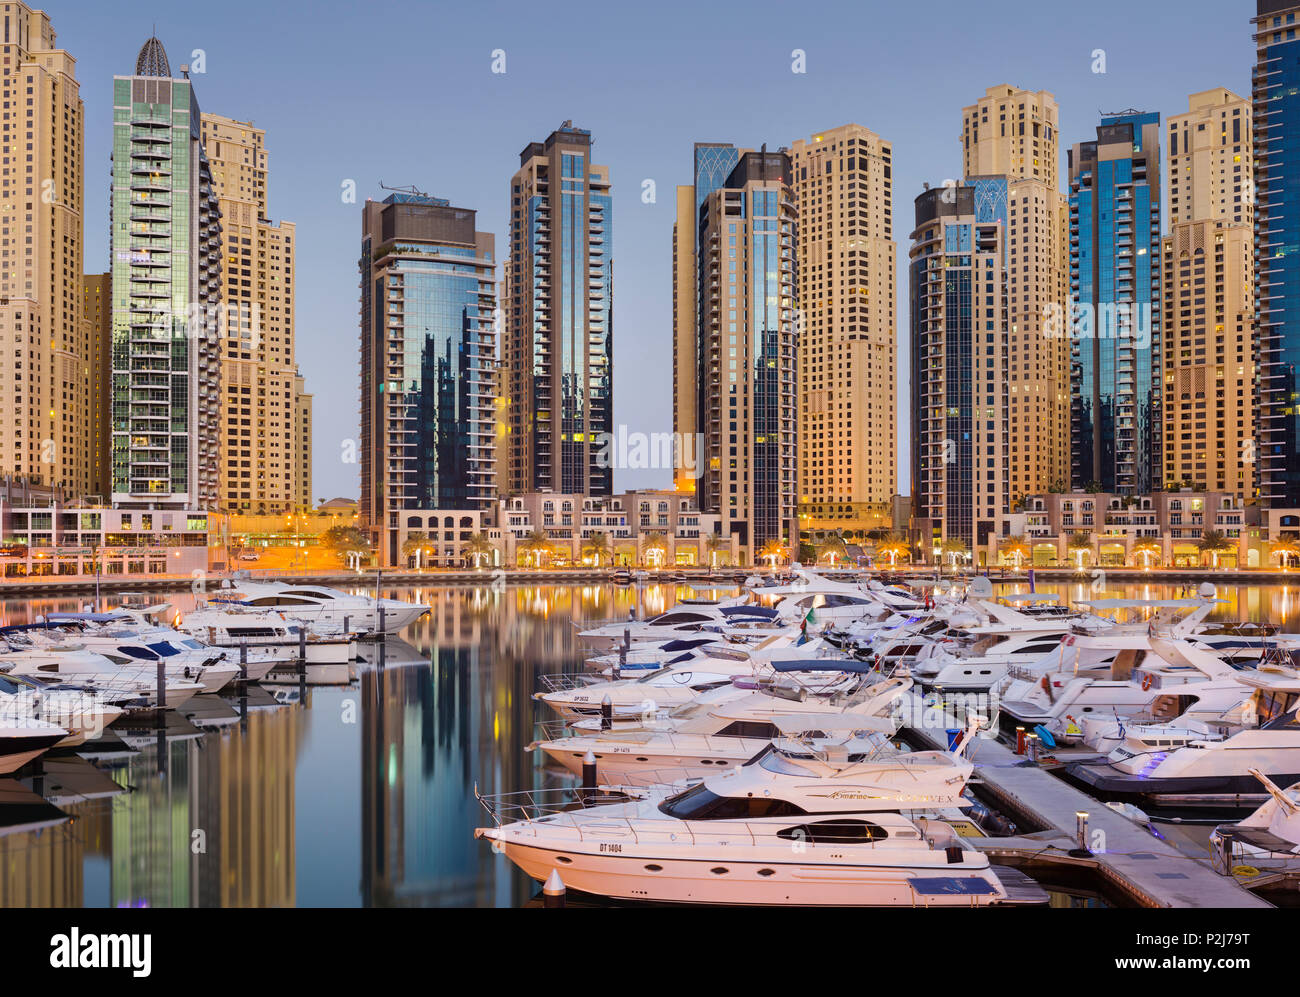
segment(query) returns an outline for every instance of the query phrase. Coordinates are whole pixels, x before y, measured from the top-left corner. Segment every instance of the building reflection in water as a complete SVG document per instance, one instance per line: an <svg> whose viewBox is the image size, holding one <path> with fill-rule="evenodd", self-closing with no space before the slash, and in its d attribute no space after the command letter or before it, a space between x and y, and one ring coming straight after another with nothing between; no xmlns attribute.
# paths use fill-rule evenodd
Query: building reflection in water
<svg viewBox="0 0 1300 997"><path fill-rule="evenodd" d="M543 787L562 779L523 749L536 737L535 721L554 718L531 698L543 673L580 670L585 655L573 622L644 617L669 607L692 590L670 586L574 586L430 587L390 588L389 595L426 602L433 610L396 640L363 646L355 689L309 691L305 701L278 705L268 690L253 687L246 705L235 697L199 697L187 717L169 719L161 755L155 731L110 731L88 762L70 758L79 779L0 780L0 906L148 905L153 906L290 906L300 902L378 906L513 905L533 895L535 886L471 832L487 818L473 796ZM1215 621L1269 621L1291 631L1300 630L1300 608L1291 587L1219 586ZM1058 592L1069 602L1108 597L1171 598L1185 593L1178 584L1107 583L1087 575L1078 582L1039 583L1039 591ZM78 608L77 599L0 602L0 619L13 624L50 610ZM342 728L338 711L353 703L357 727ZM13 830L22 817L38 830Z"/></svg>

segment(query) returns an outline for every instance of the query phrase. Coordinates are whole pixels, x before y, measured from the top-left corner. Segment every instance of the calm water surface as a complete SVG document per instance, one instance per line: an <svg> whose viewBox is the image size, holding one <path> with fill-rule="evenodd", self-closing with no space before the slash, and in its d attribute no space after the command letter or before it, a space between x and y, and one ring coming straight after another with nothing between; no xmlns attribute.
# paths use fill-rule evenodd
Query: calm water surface
<svg viewBox="0 0 1300 997"><path fill-rule="evenodd" d="M46 762L44 776L0 780L0 906L420 906L520 904L534 893L533 884L471 833L486 817L473 796L475 785L486 794L564 783L523 748L534 738L534 722L554 718L531 699L542 673L580 669L584 657L572 621L623 618L634 604L642 614L662 611L691 589L652 585L642 590L597 585L488 588L403 587L385 593L433 605L433 612L382 646L364 644L356 679L349 686L271 689L252 687L247 696L199 696L162 730L110 731L101 742ZM1220 586L1216 621L1270 621L1300 632L1300 589L1282 587ZM1179 585L1126 586L1095 591L1087 582L1037 587L1073 600L1102 597L1168 598L1179 595ZM78 609L78 599L0 600L0 623L22 623L45 611ZM191 608L193 596L187 591L172 597L179 610Z"/></svg>

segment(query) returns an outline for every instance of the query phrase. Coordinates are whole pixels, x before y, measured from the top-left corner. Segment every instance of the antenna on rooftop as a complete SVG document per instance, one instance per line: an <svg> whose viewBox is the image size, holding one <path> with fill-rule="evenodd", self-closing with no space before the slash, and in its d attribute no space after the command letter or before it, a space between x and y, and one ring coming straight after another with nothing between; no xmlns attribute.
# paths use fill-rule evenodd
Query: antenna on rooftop
<svg viewBox="0 0 1300 997"><path fill-rule="evenodd" d="M422 197L430 197L427 193L418 189L413 185L394 187L387 186L381 181L379 185L381 189L399 193L404 193Z"/></svg>

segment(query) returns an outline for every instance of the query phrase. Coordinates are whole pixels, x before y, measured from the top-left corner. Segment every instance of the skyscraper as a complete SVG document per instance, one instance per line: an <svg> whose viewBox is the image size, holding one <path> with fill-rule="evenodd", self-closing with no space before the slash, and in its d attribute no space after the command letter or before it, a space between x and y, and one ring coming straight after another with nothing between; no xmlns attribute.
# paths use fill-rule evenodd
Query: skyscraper
<svg viewBox="0 0 1300 997"><path fill-rule="evenodd" d="M1255 260L1258 308L1255 435L1258 459L1257 470L1260 503L1269 507L1300 508L1300 384L1297 380L1300 354L1300 255L1294 249L1300 242L1300 203L1293 188L1300 171L1300 38L1296 38L1300 5L1290 0L1257 0L1257 16L1253 19L1257 57L1252 80L1255 141L1255 179L1257 186Z"/></svg>
<svg viewBox="0 0 1300 997"><path fill-rule="evenodd" d="M792 181L799 217L798 315L799 387L799 510L801 530L886 529L892 524L890 499L898 491L895 285L896 249L892 226L892 146L861 125L849 124L795 142L791 148Z"/></svg>
<svg viewBox="0 0 1300 997"><path fill-rule="evenodd" d="M770 152L740 152L735 166L715 187L716 177L706 179L707 194L694 193L699 202L695 256L697 323L693 377L696 389L694 430L702 440L697 497L701 511L720 515L722 535L736 536L741 549L752 559L768 540L796 544L797 441L796 218L790 158L784 151Z"/></svg>
<svg viewBox="0 0 1300 997"><path fill-rule="evenodd" d="M362 213L361 294L361 515L377 544L383 564L399 564L398 529L401 510L485 508L496 498L492 367L495 355L496 267L494 236L475 230L476 213L422 193L393 193L382 202L366 201Z"/></svg>
<svg viewBox="0 0 1300 997"><path fill-rule="evenodd" d="M909 298L911 372L913 520L927 554L971 552L984 549L1000 515L1008 509L1010 472L1008 462L1009 367L1018 360L1007 340L1007 179L998 177L927 189L915 201L915 223L909 256Z"/></svg>
<svg viewBox="0 0 1300 997"><path fill-rule="evenodd" d="M673 425L677 441L675 449L674 486L680 493L691 494L697 490L697 480L703 470L703 455L693 452L698 427L699 361L699 342L698 225L701 206L709 194L723 185L745 151L725 143L696 143L693 152L693 183L676 189L676 214L673 231L673 313L674 323L673 356L674 387L673 398Z"/></svg>
<svg viewBox="0 0 1300 997"><path fill-rule="evenodd" d="M1254 238L1252 113L1249 101L1221 87L1190 96L1188 113L1170 117L1167 127L1170 231L1162 244L1164 311L1162 327L1163 413L1163 484L1171 490L1187 484L1207 490L1234 492L1244 500L1254 494L1257 444L1253 437L1254 373Z"/></svg>
<svg viewBox="0 0 1300 997"><path fill-rule="evenodd" d="M221 374L219 502L222 510L279 514L310 507L312 496L302 491L303 441L296 424L300 418L310 418L310 396L302 394L303 383L295 363L296 228L293 222L271 223L268 208L268 157L263 130L243 121L206 113L202 115L202 144L209 161L222 218L224 309L230 333L221 340Z"/></svg>
<svg viewBox="0 0 1300 997"><path fill-rule="evenodd" d="M1068 253L1066 248L1067 202L1058 187L1058 110L1053 94L1001 85L988 88L984 97L962 110L963 175L968 186L981 179L1005 178L1006 209L1004 213L1006 264L1007 431L1005 447L1006 500L1011 506L1021 496L1064 486L1070 474L1070 345L1066 334ZM976 190L1003 192L1000 185L978 184Z"/></svg>
<svg viewBox="0 0 1300 997"><path fill-rule="evenodd" d="M21 476L37 484L62 486L77 495L94 491L92 385L95 347L92 326L83 320L82 282L83 250L84 110L72 56L59 48L48 14L17 2L5 5L3 55L0 78L5 114L0 130L7 160L0 176L0 237L0 413L0 472Z"/></svg>
<svg viewBox="0 0 1300 997"><path fill-rule="evenodd" d="M604 496L612 493L614 469L601 459L603 441L612 431L612 203L608 168L591 163L591 133L566 122L543 142L529 143L520 154L520 167L511 180L511 225L502 359L507 368L509 433L508 484L511 492L553 491Z"/></svg>
<svg viewBox="0 0 1300 997"><path fill-rule="evenodd" d="M127 506L149 504L212 508L219 500L217 484L220 358L220 337L243 334L222 315L221 214L201 139L200 108L188 77L174 78L161 42L152 36L139 51L135 75L114 77L111 221L113 321L111 418L113 503Z"/></svg>
<svg viewBox="0 0 1300 997"><path fill-rule="evenodd" d="M1072 483L1079 489L1097 483L1104 492L1138 495L1151 491L1162 462L1161 413L1161 207L1158 114L1128 111L1103 117L1095 141L1077 144L1070 150L1070 281L1072 310Z"/></svg>

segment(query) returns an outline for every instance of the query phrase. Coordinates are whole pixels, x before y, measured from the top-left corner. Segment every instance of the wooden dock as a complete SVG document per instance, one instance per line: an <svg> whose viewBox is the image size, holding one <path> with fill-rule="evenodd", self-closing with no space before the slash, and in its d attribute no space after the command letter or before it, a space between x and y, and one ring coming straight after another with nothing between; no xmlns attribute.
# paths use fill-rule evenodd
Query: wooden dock
<svg viewBox="0 0 1300 997"><path fill-rule="evenodd" d="M1273 906L1244 888L1234 877L1220 875L1212 869L1208 850L1201 856L1179 849L1040 767L1023 764L1027 760L993 738L977 738L969 754L975 766L972 788L984 790L1003 810L1032 820L1047 830L1017 837L969 839L993 858L1040 858L1092 866L1113 887L1144 907L1256 908ZM1075 848L1076 813L1087 812L1091 856L1069 856ZM946 747L943 730L909 728L910 734L934 749ZM952 728L963 726L954 720Z"/></svg>

